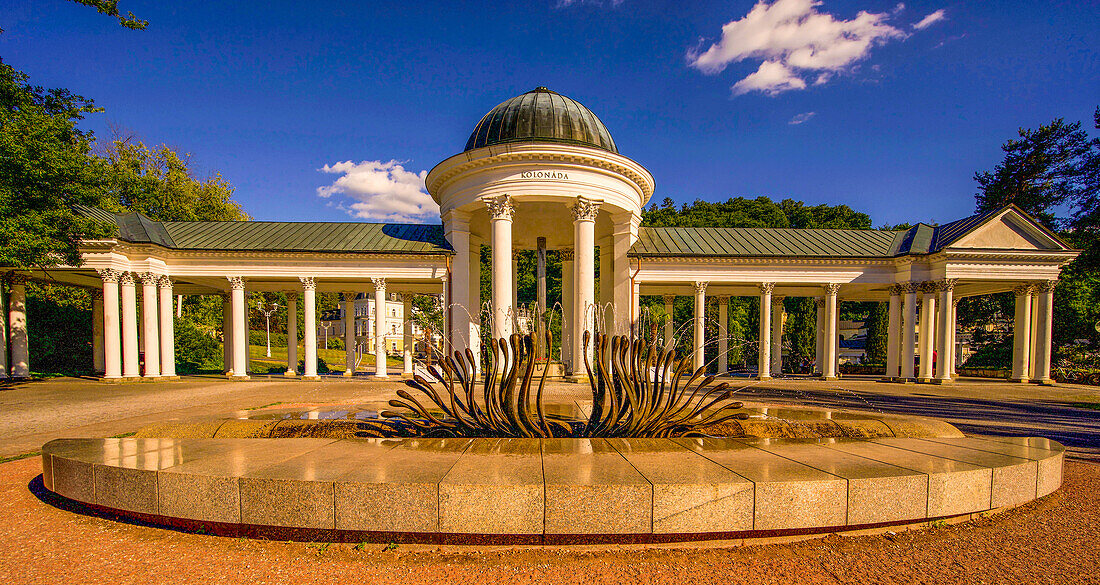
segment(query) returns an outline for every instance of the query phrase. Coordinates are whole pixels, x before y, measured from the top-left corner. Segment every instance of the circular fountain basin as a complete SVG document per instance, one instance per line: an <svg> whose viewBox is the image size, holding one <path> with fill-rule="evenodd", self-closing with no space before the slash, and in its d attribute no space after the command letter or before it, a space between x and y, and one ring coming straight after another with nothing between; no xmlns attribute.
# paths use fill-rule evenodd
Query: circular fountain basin
<svg viewBox="0 0 1100 585"><path fill-rule="evenodd" d="M876 438L478 439L186 438L58 439L43 446L43 483L49 491L95 508L166 525L193 527L224 534L332 541L383 540L472 543L495 542L565 543L720 539L840 531L961 517L1021 504L1055 491L1061 483L1064 447L1053 441L1036 438L985 439L953 436Z"/></svg>

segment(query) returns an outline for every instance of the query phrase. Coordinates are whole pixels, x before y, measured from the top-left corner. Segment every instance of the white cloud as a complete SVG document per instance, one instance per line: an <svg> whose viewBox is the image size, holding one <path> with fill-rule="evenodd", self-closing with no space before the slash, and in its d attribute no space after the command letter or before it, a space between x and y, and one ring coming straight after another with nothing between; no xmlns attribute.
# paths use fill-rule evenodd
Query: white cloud
<svg viewBox="0 0 1100 585"><path fill-rule="evenodd" d="M806 112L795 115L788 123L790 125L798 125L808 121L816 115L816 112L810 111L811 112Z"/></svg>
<svg viewBox="0 0 1100 585"><path fill-rule="evenodd" d="M377 160L356 163L349 161L327 164L319 170L325 173L342 175L330 185L317 188L317 194L324 199L342 194L351 200L350 206L339 202L335 206L358 218L385 221L411 222L438 218L439 208L426 191L424 181L428 171L423 170L418 173L408 171L395 160L384 162Z"/></svg>
<svg viewBox="0 0 1100 585"><path fill-rule="evenodd" d="M839 20L830 14L818 12L819 0L761 0L742 18L723 25L721 39L703 51L693 50L688 53L689 64L707 74L717 74L732 63L758 59L763 61L758 71L733 85L733 94L738 95L755 90L772 96L786 91L805 89L807 84L802 76L804 72L814 74L816 85L823 84L868 56L872 48L893 39L905 38L907 34L886 22L892 14L861 11L852 20ZM895 15L904 6L897 5Z"/></svg>
<svg viewBox="0 0 1100 585"><path fill-rule="evenodd" d="M911 26L917 30L922 30L946 18L944 9L939 9L927 15L918 22Z"/></svg>
<svg viewBox="0 0 1100 585"><path fill-rule="evenodd" d="M735 84L732 88L734 95L740 95L754 91L760 91L768 95L775 95L782 92L794 89L804 89L807 84L790 69L781 63L773 61L765 61L760 66L758 70Z"/></svg>

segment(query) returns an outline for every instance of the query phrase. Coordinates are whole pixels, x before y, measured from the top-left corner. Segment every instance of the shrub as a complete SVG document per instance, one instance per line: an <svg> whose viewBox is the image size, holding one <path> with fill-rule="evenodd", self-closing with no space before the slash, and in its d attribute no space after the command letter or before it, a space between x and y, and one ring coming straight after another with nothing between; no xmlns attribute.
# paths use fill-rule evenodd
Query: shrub
<svg viewBox="0 0 1100 585"><path fill-rule="evenodd" d="M91 311L79 307L60 305L50 300L31 297L27 299L29 349L30 353L30 366L34 372L63 373L67 375L74 375L91 372L93 368L91 329L92 325Z"/></svg>
<svg viewBox="0 0 1100 585"><path fill-rule="evenodd" d="M331 370L327 364L322 358L318 357L317 360L317 374L326 374L331 372ZM301 375L305 370L305 364L304 360L299 360L298 367L298 371Z"/></svg>
<svg viewBox="0 0 1100 585"><path fill-rule="evenodd" d="M1012 337L1008 337L998 342L990 343L980 348L969 357L962 367L971 368L1006 369L1011 367L1013 351Z"/></svg>
<svg viewBox="0 0 1100 585"><path fill-rule="evenodd" d="M203 330L187 319L177 318L175 322L176 364L177 373L188 374L203 371L220 371L222 366L222 348L218 341L209 333Z"/></svg>

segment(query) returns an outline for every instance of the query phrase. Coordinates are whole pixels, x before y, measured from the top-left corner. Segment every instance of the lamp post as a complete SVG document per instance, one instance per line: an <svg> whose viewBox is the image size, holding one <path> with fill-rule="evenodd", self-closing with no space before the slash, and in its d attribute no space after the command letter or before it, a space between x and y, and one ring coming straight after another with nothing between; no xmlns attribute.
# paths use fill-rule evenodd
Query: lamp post
<svg viewBox="0 0 1100 585"><path fill-rule="evenodd" d="M270 317L277 312L279 305L275 302L270 303L270 309L265 308L265 303L258 304L257 309L260 312L266 317L266 334L267 338L266 357L271 358L270 339Z"/></svg>

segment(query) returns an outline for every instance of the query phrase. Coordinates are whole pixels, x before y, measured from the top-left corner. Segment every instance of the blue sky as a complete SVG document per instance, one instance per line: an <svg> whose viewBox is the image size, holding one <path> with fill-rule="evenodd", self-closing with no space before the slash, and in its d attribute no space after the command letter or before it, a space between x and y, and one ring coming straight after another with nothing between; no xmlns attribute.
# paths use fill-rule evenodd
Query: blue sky
<svg viewBox="0 0 1100 585"><path fill-rule="evenodd" d="M871 214L875 225L913 221L948 221L973 212L974 171L991 169L1002 157L998 146L1021 126L1033 127L1057 117L1088 121L1100 100L1100 2L914 2L811 0L665 2L532 0L527 2L222 2L121 0L121 8L151 22L144 32L124 29L94 10L61 0L8 0L0 11L0 57L42 86L69 88L107 109L84 124L105 139L113 123L151 144L163 143L192 154L202 174L217 170L236 187L236 198L256 219L344 221L358 217L435 221L421 191L420 174L461 149L478 119L497 103L541 84L576 99L600 115L623 153L650 169L657 183L653 202L766 196L849 206Z"/></svg>

